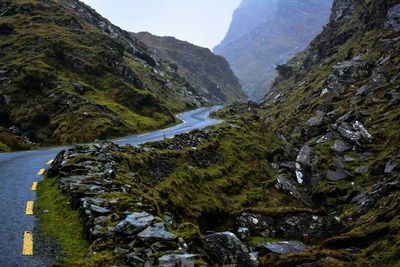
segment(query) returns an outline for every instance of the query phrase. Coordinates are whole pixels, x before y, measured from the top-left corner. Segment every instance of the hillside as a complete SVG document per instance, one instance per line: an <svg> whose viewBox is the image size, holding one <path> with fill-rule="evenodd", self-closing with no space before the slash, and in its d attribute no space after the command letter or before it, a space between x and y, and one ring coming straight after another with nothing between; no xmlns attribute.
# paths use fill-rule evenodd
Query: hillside
<svg viewBox="0 0 400 267"><path fill-rule="evenodd" d="M43 184L57 190L58 186L85 219L84 229L95 256L79 260L95 262L100 260L116 263L134 265L180 264L189 261L197 265L268 266L395 266L399 265L400 223L399 211L400 185L400 142L399 137L400 95L400 0L334 0L331 19L323 32L314 39L309 48L278 68L280 73L271 91L261 104L232 104L215 115L226 119L226 123L216 127L179 136L173 139L147 144L141 147L120 147L107 143L76 147L58 156L49 173L59 178L47 178ZM100 170L105 173L102 179L93 170ZM76 171L82 173L84 167L85 175L75 176Z"/></svg>
<svg viewBox="0 0 400 267"><path fill-rule="evenodd" d="M227 59L236 75L239 79L243 89L250 98L256 100L264 96L271 86L276 76L275 65L284 63L290 58L307 47L309 43L322 29L329 17L332 0L297 0L293 1L281 0L266 1L258 0L244 0L234 13L231 25L225 38L219 45L214 48L215 53L223 56Z"/></svg>
<svg viewBox="0 0 400 267"><path fill-rule="evenodd" d="M236 78L227 62L223 57L214 55L209 49L196 46L187 42L178 40L173 37L161 37L152 35L146 32L135 33L134 36L148 46L156 57L166 59L177 65L177 73L187 79L205 98L210 99L216 102L231 102L239 100L244 100L247 98L243 92L237 78Z"/></svg>
<svg viewBox="0 0 400 267"><path fill-rule="evenodd" d="M0 54L2 59L0 63L0 98L5 104L1 106L0 126L4 134L0 134L0 151L18 149L22 147L31 146L31 142L48 145L84 142L159 128L175 122L172 113L210 103L212 99L206 99L182 77L175 72L172 64L166 61L158 62L150 54L146 46L126 32L115 26L86 5L76 0L42 0L6 0L0 2ZM27 138L18 138L7 129L14 126L19 135L23 135ZM10 137L2 136L14 136L15 144L9 142Z"/></svg>

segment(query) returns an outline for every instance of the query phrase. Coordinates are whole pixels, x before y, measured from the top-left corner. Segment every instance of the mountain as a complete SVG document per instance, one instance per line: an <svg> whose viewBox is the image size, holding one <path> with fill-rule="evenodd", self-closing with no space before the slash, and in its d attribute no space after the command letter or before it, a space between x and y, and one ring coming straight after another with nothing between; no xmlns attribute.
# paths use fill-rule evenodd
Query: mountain
<svg viewBox="0 0 400 267"><path fill-rule="evenodd" d="M85 223L82 227L90 244L91 257L81 260L94 262L102 260L121 265L177 265L189 261L191 265L228 266L395 266L399 265L400 223L400 123L400 0L334 0L329 22L322 32L313 40L308 48L278 68L279 73L269 94L265 96L262 103L231 104L214 115L225 118L226 122L216 127L180 135L173 139L147 144L139 148L127 147L121 148L108 142L76 147L67 152L60 153L51 167L51 172L60 175L58 179L46 178L45 183L66 192L67 199L55 204L64 207L67 200L80 209ZM76 177L77 172L88 174ZM99 199L98 192L104 192Z"/></svg>
<svg viewBox="0 0 400 267"><path fill-rule="evenodd" d="M196 46L187 42L178 40L173 37L159 37L146 32L132 34L136 38L141 41L150 48L155 58L159 58L166 59L171 62L176 64L177 73L188 80L198 91L203 96L216 102L230 102L247 99L246 95L241 91L241 87L236 77L225 59L212 53L209 49Z"/></svg>
<svg viewBox="0 0 400 267"><path fill-rule="evenodd" d="M0 55L2 59L0 63L0 100L2 104L0 108L0 149L4 151L24 148L37 144L50 145L92 141L94 138L103 139L162 127L175 122L173 113L211 103L220 96L209 93L206 98L183 77L176 72L176 64L153 58L147 47L129 33L115 26L82 2L75 0L15 1L5 0L0 2Z"/></svg>
<svg viewBox="0 0 400 267"><path fill-rule="evenodd" d="M307 47L309 43L322 29L328 20L332 3L332 0L273 0L269 1L259 0L243 0L238 8L234 12L231 24L224 40L213 49L215 53L223 56L227 59L236 75L239 79L243 89L251 99L259 99L263 97L271 86L276 76L275 65L284 63L293 56Z"/></svg>

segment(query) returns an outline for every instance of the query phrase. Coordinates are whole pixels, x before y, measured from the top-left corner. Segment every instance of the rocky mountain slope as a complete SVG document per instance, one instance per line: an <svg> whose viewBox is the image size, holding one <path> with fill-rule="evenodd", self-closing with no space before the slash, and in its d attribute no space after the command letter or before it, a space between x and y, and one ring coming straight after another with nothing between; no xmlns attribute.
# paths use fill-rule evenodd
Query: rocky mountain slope
<svg viewBox="0 0 400 267"><path fill-rule="evenodd" d="M215 53L223 56L227 59L236 75L239 79L244 91L253 99L259 99L264 96L271 86L276 76L275 65L284 63L290 58L307 47L309 43L321 30L328 20L332 2L332 0L274 0L270 1L258 0L243 0L238 9L234 11L233 19L228 32L222 43L213 49Z"/></svg>
<svg viewBox="0 0 400 267"><path fill-rule="evenodd" d="M242 91L238 80L232 71L229 65L225 59L212 53L209 49L196 46L187 42L178 40L173 37L159 37L146 32L135 33L134 36L148 46L156 58L162 58L176 64L178 74L186 78L205 98L210 99L216 102L230 102L248 99Z"/></svg>
<svg viewBox="0 0 400 267"><path fill-rule="evenodd" d="M397 266L400 261L400 205L400 142L399 137L400 95L400 0L334 0L331 19L323 32L314 39L309 48L279 68L279 76L270 92L261 104L233 104L214 114L227 120L223 125L138 147L119 147L109 143L98 143L86 146L78 146L58 155L42 185L47 188L61 188L63 194L84 219L83 229L90 246L88 256L73 260L74 264L99 263L157 266L185 266L189 264L220 266ZM71 260L67 257L60 260L61 265ZM65 209L65 200L57 204ZM42 216L54 216L51 212Z"/></svg>
<svg viewBox="0 0 400 267"><path fill-rule="evenodd" d="M161 127L176 121L172 113L210 103L215 98L210 92L210 98L203 97L203 92L199 92L184 78L177 73L175 64L153 58L146 46L128 33L113 25L89 7L78 0L44 0L5 0L0 2L0 54L2 59L0 63L0 126L4 134L0 134L0 151L17 149L32 145L27 141L49 145L91 141L96 138L102 139ZM21 139L11 131L6 131L11 127L17 130L18 134L26 137ZM7 141L10 136L17 141L14 145Z"/></svg>

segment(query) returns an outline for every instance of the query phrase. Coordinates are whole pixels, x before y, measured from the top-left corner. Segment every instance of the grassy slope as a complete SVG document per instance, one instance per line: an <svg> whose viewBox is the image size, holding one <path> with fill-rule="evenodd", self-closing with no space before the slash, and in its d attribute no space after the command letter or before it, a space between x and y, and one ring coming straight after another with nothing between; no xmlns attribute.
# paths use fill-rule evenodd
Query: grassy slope
<svg viewBox="0 0 400 267"><path fill-rule="evenodd" d="M100 139L162 127L174 121L171 112L181 111L195 106L192 102L181 96L182 81L177 81L173 74L166 72L163 76L154 73L154 69L130 53L127 44L105 34L92 26L75 11L71 9L63 1L47 1L20 0L11 2L17 14L2 17L2 24L12 25L13 31L7 35L0 35L0 46L7 48L1 51L0 69L8 71L8 77L11 82L0 84L2 94L11 96L11 101L8 107L8 115L13 123L24 131L33 130L36 136L37 141L45 145L84 142L99 138ZM80 94L74 90L71 80L75 80L86 87L87 92ZM169 87L164 86L167 80L171 80ZM140 82L132 81L132 76L138 78ZM7 1L1 4L6 8Z"/></svg>

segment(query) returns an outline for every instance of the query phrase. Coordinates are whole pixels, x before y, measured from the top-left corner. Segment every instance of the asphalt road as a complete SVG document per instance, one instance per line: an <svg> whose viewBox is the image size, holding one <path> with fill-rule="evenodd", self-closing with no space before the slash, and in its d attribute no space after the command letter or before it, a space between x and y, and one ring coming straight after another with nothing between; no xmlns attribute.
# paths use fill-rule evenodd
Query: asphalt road
<svg viewBox="0 0 400 267"><path fill-rule="evenodd" d="M26 205L27 201L35 200L35 192L31 191L32 183L38 181L42 178L37 174L40 169L47 167L46 163L65 147L56 147L29 151L9 153L0 153L0 267L13 267L48 266L48 259L35 249L34 244L34 256L23 256L22 253L24 231L33 231L37 221L36 217L25 214ZM130 136L113 140L113 142L122 145L127 144L136 145L152 141L161 140L166 137L172 137L177 134L182 133L220 123L220 121L207 117L213 111L219 109L219 107L207 107L183 113L176 115L184 122L173 127L152 132L145 134Z"/></svg>

